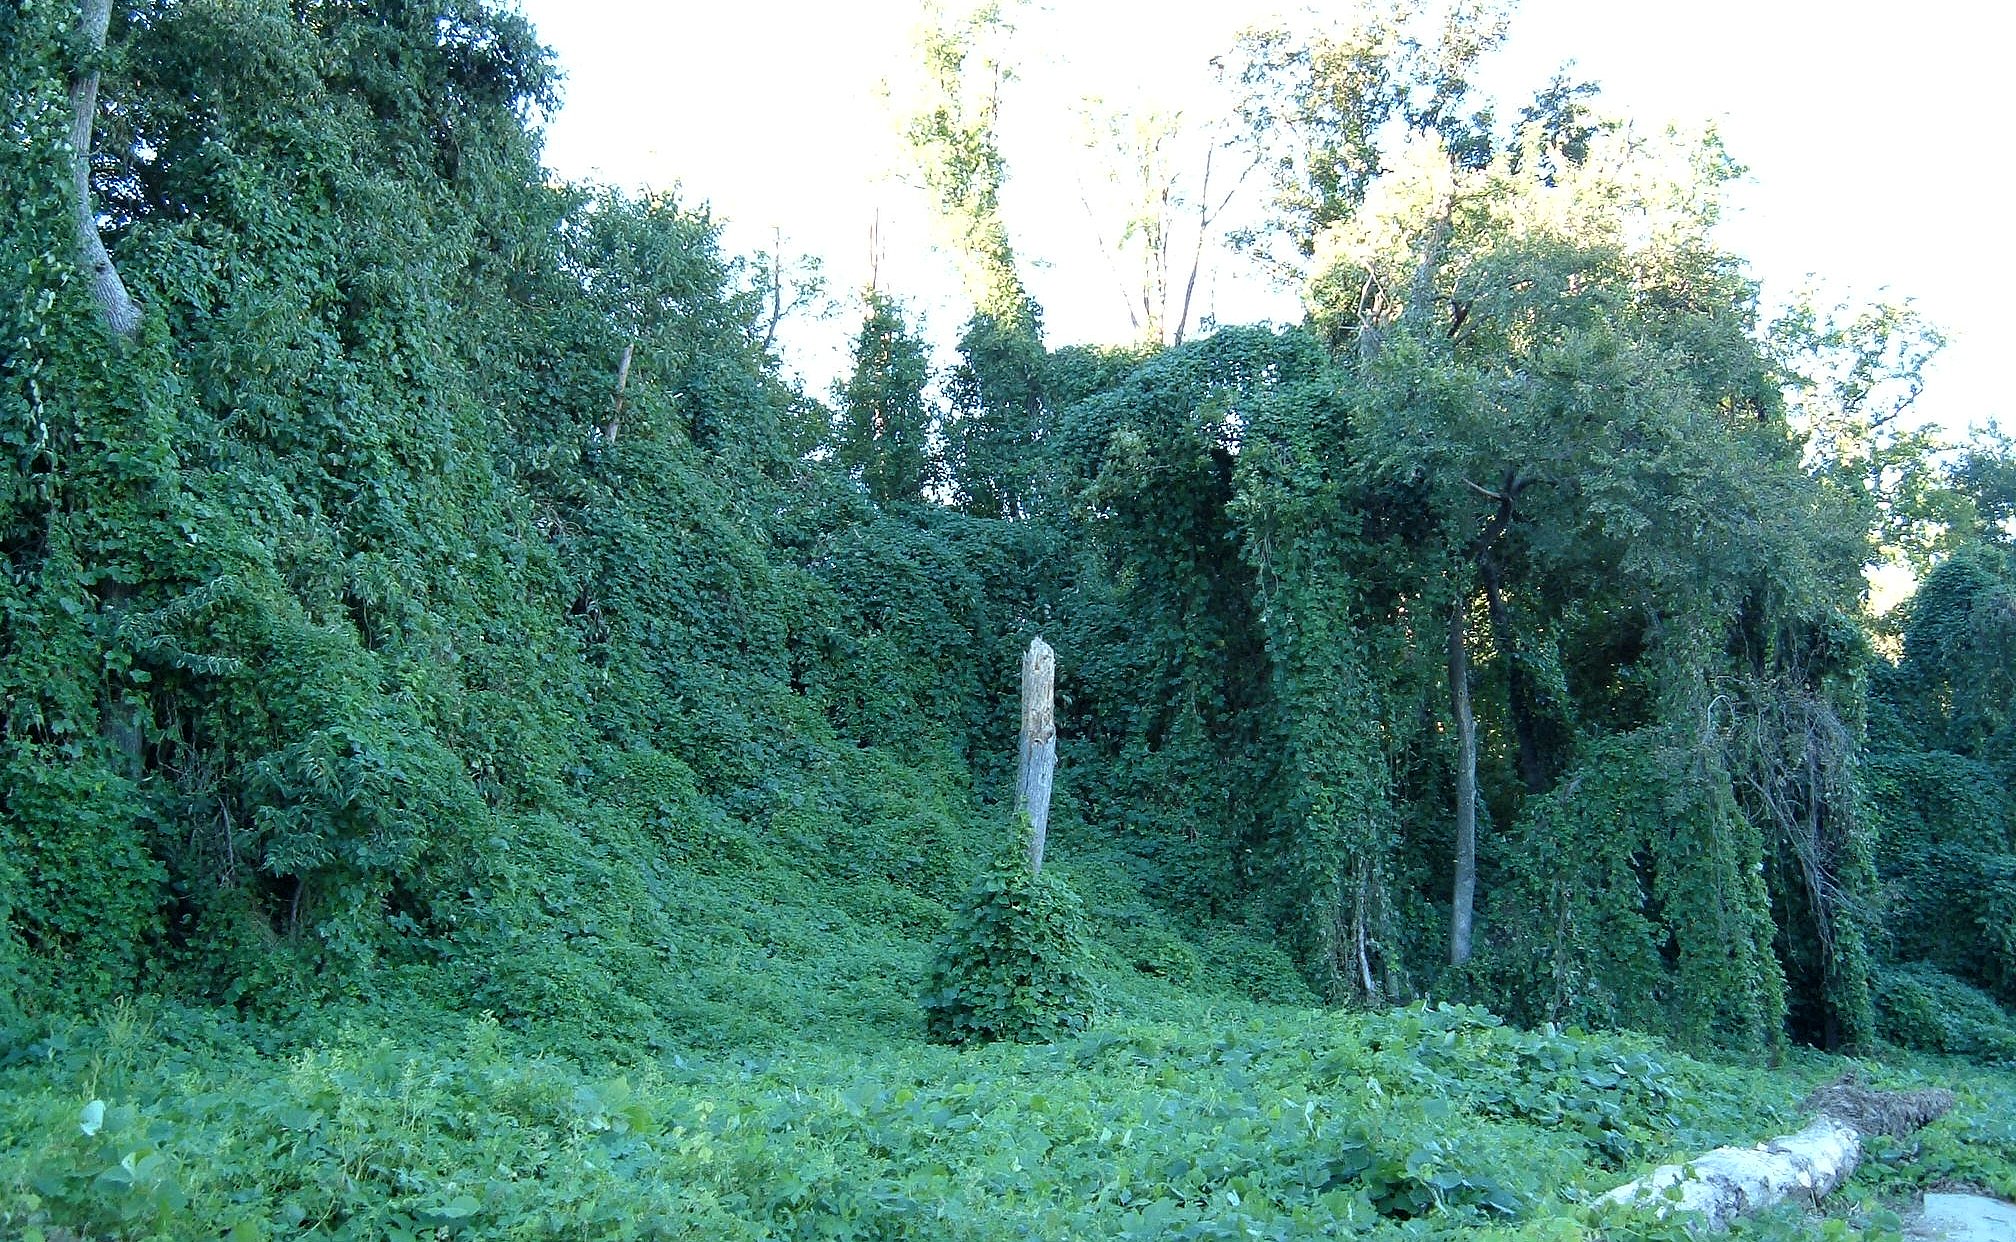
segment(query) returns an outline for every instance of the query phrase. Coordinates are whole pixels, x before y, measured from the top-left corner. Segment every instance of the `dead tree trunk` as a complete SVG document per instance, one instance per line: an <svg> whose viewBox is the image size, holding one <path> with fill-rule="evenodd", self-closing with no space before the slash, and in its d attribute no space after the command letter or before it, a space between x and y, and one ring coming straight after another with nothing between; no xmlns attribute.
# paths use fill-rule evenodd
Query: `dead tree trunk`
<svg viewBox="0 0 2016 1242"><path fill-rule="evenodd" d="M1055 652L1041 639L1035 638L1023 658L1021 668L1022 725L1020 734L1016 810L1027 815L1030 825L1029 857L1032 874L1040 874L1047 832L1047 821L1056 764L1056 736L1054 707Z"/></svg>
<svg viewBox="0 0 2016 1242"><path fill-rule="evenodd" d="M132 338L140 328L141 316L111 260L100 233L90 185L90 159L102 60L109 28L112 0L81 0L80 25L88 61L73 74L70 84L72 161L74 209L79 261L87 275L92 295L107 329L117 338Z"/></svg>
<svg viewBox="0 0 2016 1242"><path fill-rule="evenodd" d="M1470 603L1468 589L1461 588L1452 604L1447 655L1452 710L1458 743L1456 807L1456 838L1450 936L1450 964L1461 966L1471 957L1477 871L1476 838L1478 803L1477 774L1477 732L1469 684L1470 665L1466 632ZM1466 550L1466 561L1484 566L1487 586L1496 581L1488 560L1490 552L1514 521L1516 497L1529 482L1515 469L1506 474L1501 491L1492 491L1467 480L1466 485L1479 495L1496 502L1497 508Z"/></svg>
<svg viewBox="0 0 2016 1242"><path fill-rule="evenodd" d="M1456 835L1450 935L1450 962L1462 966L1471 957L1476 880L1477 736L1469 689L1469 664L1466 639L1467 599L1459 598L1452 607L1447 656L1452 708L1459 750L1456 777Z"/></svg>
<svg viewBox="0 0 2016 1242"><path fill-rule="evenodd" d="M635 345L635 340L626 343L620 359L613 407L610 419L602 428L602 437L606 443L613 445L619 434L625 407L627 384L631 369Z"/></svg>
<svg viewBox="0 0 2016 1242"><path fill-rule="evenodd" d="M1870 1090L1851 1072L1809 1094L1800 1107L1818 1113L1814 1121L1795 1135L1779 1137L1751 1148L1723 1147L1681 1164L1668 1164L1599 1198L1598 1204L1617 1203L1646 1205L1662 1218L1677 1212L1698 1212L1707 1229L1719 1229L1739 1215L1755 1212L1793 1197L1814 1204L1855 1172L1865 1136L1882 1135L1901 1140L1948 1113L1956 1103L1952 1091L1939 1088L1900 1092Z"/></svg>
<svg viewBox="0 0 2016 1242"><path fill-rule="evenodd" d="M1862 1150L1859 1131L1829 1115L1823 1115L1797 1134L1780 1137L1752 1148L1722 1147L1682 1164L1666 1165L1599 1198L1598 1203L1647 1205L1662 1218L1676 1212L1697 1212L1708 1230L1720 1230L1738 1216L1794 1198L1815 1204L1854 1172Z"/></svg>

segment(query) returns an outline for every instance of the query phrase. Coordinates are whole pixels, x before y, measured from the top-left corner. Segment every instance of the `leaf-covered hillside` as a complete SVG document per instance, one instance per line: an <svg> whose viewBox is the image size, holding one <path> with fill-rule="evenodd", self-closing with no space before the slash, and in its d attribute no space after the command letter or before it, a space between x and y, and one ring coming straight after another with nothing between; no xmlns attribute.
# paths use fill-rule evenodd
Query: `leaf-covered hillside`
<svg viewBox="0 0 2016 1242"><path fill-rule="evenodd" d="M2005 1062L2016 1053L2016 453L1992 432L1953 450L1898 431L1932 338L1903 310L1761 319L1756 289L1712 229L1734 165L1713 139L1644 138L1598 114L1593 88L1565 79L1494 109L1467 76L1504 30L1483 4L1251 35L1226 60L1268 225L1239 240L1306 282L1303 323L1195 331L1170 297L1135 348L1050 347L1001 200L999 13L940 21L923 41L924 101L907 132L971 286L956 367L938 374L897 290L869 290L849 377L823 398L785 381L774 353L780 270L723 253L713 221L674 198L551 183L537 161L557 71L522 17L478 0L19 0L0 9L0 556L0 1224L64 1236L624 1236L1283 1236L1334 1226L1404 1235L1490 1223L1572 1237L1571 1205L1630 1164L1777 1123L1818 1068L1734 1078L1681 1057L1913 1049ZM1018 653L1039 633L1059 651L1060 791L1041 884L1009 878ZM1019 1031L1074 1030L1040 1049L932 1050L980 1002L1010 1010L1056 980ZM1880 618L1866 604L1865 569L1888 557L1918 570L1919 594ZM2006 1178L2010 1136L1982 1131L1953 1177ZM2007 1084L1984 1074L1959 1134Z"/></svg>

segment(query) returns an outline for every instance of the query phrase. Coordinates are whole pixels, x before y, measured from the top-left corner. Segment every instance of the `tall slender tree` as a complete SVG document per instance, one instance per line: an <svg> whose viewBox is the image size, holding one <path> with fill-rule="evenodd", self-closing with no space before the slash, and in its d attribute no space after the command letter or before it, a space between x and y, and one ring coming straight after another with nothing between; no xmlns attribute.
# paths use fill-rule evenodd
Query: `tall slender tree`
<svg viewBox="0 0 2016 1242"><path fill-rule="evenodd" d="M118 338L131 338L140 328L141 316L106 248L100 227L91 179L93 138L98 109L102 59L105 55L113 0L81 0L78 21L78 40L84 60L72 70L69 87L72 116L70 142L73 177L72 191L79 263L86 274L98 311L107 330Z"/></svg>
<svg viewBox="0 0 2016 1242"><path fill-rule="evenodd" d="M900 304L886 295L872 289L865 294L866 314L854 345L854 367L848 379L836 387L835 453L839 463L858 479L878 504L916 503L926 498L940 483L939 462L933 450L934 415L927 398L930 369L927 346L906 326Z"/></svg>

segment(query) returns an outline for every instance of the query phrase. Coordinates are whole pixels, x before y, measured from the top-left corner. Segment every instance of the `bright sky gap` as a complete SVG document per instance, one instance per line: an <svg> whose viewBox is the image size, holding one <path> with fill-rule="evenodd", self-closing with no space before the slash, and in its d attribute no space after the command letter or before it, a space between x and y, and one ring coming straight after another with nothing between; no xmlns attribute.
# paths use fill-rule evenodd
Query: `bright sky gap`
<svg viewBox="0 0 2016 1242"><path fill-rule="evenodd" d="M2001 343L2016 336L1998 133L2003 79L2016 22L2009 7L1952 0L1910 5L1802 0L1704 0L1684 5L1527 0L1516 15L1511 43L1488 63L1488 90L1513 104L1566 61L1603 86L1608 107L1645 126L1714 124L1749 173L1723 231L1726 244L1748 259L1770 302L1813 284L1827 301L1910 297L1951 342L1931 371L1919 413L1957 434L2008 410L2000 385ZM949 256L935 250L927 203L909 179L896 111L882 89L912 72L916 0L868 0L840 5L797 0L724 7L614 0L523 0L567 75L563 108L549 126L546 159L557 176L680 191L727 221L727 245L742 252L773 247L820 258L833 302L830 319L786 324L785 359L820 396L840 369L869 267L870 226L880 218L882 284L923 312L933 337L949 341L966 314ZM1239 29L1274 18L1322 21L1255 0L1179 9L1145 0L1051 1L1018 17L1023 63L1005 108L1010 218L1053 344L1126 340L1127 318L1080 201L1080 98L1187 111L1209 109L1209 58L1228 48ZM1219 322L1295 319L1298 301L1227 261L1201 295Z"/></svg>

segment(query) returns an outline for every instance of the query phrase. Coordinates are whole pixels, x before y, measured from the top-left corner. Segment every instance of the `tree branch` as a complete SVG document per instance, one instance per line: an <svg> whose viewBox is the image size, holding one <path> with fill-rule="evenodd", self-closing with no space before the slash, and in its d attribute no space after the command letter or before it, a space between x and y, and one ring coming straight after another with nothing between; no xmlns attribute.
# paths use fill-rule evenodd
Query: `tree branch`
<svg viewBox="0 0 2016 1242"><path fill-rule="evenodd" d="M79 28L87 48L87 60L72 77L70 85L74 210L79 260L87 274L92 294L107 330L118 339L130 339L138 333L142 317L111 260L100 233L90 185L90 157L102 62L109 28L112 0L81 0Z"/></svg>

